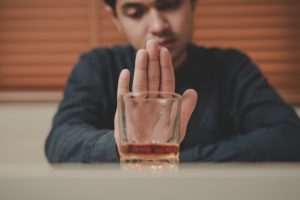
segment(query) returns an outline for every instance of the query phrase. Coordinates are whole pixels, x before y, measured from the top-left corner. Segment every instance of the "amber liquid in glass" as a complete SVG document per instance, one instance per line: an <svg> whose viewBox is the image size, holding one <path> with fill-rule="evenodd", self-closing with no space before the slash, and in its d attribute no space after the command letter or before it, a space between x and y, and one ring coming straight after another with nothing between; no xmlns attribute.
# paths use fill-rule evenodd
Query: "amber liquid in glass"
<svg viewBox="0 0 300 200"><path fill-rule="evenodd" d="M178 164L179 158L179 145L177 144L125 144L120 146L121 156L121 163L130 164L134 166L146 165L157 166L162 166Z"/></svg>

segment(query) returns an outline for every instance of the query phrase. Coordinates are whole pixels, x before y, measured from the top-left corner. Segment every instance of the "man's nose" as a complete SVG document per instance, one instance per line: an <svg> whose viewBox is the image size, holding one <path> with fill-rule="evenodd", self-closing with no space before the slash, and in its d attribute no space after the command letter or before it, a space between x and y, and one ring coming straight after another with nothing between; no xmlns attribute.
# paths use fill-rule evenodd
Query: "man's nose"
<svg viewBox="0 0 300 200"><path fill-rule="evenodd" d="M158 11L154 9L150 11L150 20L149 18L150 24L150 28L149 26L150 32L154 35L159 35L159 34L164 32L165 30L169 28L169 24L168 21L163 14Z"/></svg>

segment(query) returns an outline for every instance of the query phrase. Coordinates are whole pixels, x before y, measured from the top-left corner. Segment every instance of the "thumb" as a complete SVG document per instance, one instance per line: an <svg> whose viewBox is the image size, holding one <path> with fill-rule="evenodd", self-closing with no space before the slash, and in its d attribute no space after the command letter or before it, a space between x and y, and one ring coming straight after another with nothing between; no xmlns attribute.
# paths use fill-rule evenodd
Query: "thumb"
<svg viewBox="0 0 300 200"><path fill-rule="evenodd" d="M184 138L186 133L187 126L190 118L196 105L197 101L197 96L198 96L196 91L192 89L189 89L185 91L182 97L181 112L181 118L180 123L181 121L180 136L180 141L181 143Z"/></svg>
<svg viewBox="0 0 300 200"><path fill-rule="evenodd" d="M128 92L129 92L129 85L130 77L130 73L128 69L125 69L121 71L118 82L117 96L117 100L122 95ZM119 134L118 111L118 107L115 114L114 123L115 140L118 147L119 145Z"/></svg>

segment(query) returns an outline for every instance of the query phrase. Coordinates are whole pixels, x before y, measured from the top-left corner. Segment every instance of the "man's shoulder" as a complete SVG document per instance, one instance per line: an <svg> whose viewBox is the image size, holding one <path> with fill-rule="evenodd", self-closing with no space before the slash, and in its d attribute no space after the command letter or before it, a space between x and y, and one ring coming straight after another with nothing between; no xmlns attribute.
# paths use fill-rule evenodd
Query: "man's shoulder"
<svg viewBox="0 0 300 200"><path fill-rule="evenodd" d="M106 47L100 47L94 48L89 51L85 52L81 54L79 59L79 63L84 63L81 65L88 66L91 68L105 69L114 70L120 70L124 68L126 66L128 67L133 66L134 56L134 51L132 46L128 45L114 45L116 46ZM115 67L110 67L113 66Z"/></svg>
<svg viewBox="0 0 300 200"><path fill-rule="evenodd" d="M210 47L191 45L191 50L192 48L191 55L192 54L190 61L191 65L193 65L193 71L198 72L206 75L207 76L215 75L221 79L226 79L227 76L231 76L238 73L242 71L258 71L259 69L255 63L243 52L237 49L231 48Z"/></svg>
<svg viewBox="0 0 300 200"><path fill-rule="evenodd" d="M223 62L225 61L232 62L240 60L250 60L250 59L245 53L238 49L234 48L211 47L204 46L200 46L196 44L191 44L189 48L194 56L201 59L206 60L210 62Z"/></svg>
<svg viewBox="0 0 300 200"><path fill-rule="evenodd" d="M96 72L99 73L105 71L105 73L109 72L118 74L124 67L128 66L132 66L132 59L131 52L132 47L129 45L117 45L119 46L105 47L98 47L82 53L73 68L73 73L84 74L88 73L92 74Z"/></svg>
<svg viewBox="0 0 300 200"><path fill-rule="evenodd" d="M118 57L122 55L130 54L132 51L132 47L128 44L125 44L121 45L116 45L109 47L97 47L92 49L88 51L83 53L82 56L83 57L108 57L106 56L113 57Z"/></svg>

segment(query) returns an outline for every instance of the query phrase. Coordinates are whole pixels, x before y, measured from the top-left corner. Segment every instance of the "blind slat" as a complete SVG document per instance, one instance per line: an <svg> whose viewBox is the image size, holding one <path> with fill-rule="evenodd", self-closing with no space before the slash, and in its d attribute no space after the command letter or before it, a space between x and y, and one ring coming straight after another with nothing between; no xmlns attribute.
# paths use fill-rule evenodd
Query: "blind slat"
<svg viewBox="0 0 300 200"><path fill-rule="evenodd" d="M243 5L239 4L229 4L227 5L220 2L206 5L202 5L199 1L196 10L196 17L204 16L240 16L238 17L245 16L262 16L279 15L288 16L295 15L299 15L299 4L297 5L293 4L295 3L290 3L290 1L283 1L279 2L276 2L260 4L254 4L256 3Z"/></svg>
<svg viewBox="0 0 300 200"><path fill-rule="evenodd" d="M3 43L0 49L0 54L3 55L7 56L13 54L28 53L32 54L37 53L47 53L51 54L56 53L76 53L86 49L87 51L89 48L89 43L87 42L72 42L74 41L69 42L65 41L67 42L53 42L47 43L43 42L25 43ZM46 46L47 48L44 47Z"/></svg>
<svg viewBox="0 0 300 200"><path fill-rule="evenodd" d="M202 40L196 43L200 45L204 44L209 47L214 47L218 46L227 47L233 47L244 50L249 51L261 51L274 50L274 51L278 50L295 51L299 51L300 49L300 40L298 39L291 41L284 39L268 39L260 40L262 39L254 40L256 39L252 40L235 39L231 40Z"/></svg>
<svg viewBox="0 0 300 200"><path fill-rule="evenodd" d="M3 8L9 8L14 7L12 8L21 7L25 7L36 8L34 7L48 8L53 6L56 7L60 7L64 6L69 7L76 7L78 8L83 7L89 5L89 2L85 0L65 0L61 1L45 0L2 0L0 2L0 7Z"/></svg>
<svg viewBox="0 0 300 200"><path fill-rule="evenodd" d="M72 18L70 19L79 18L85 18L89 16L88 10L87 9L83 9L79 7L71 7L67 6L65 7L61 7L55 8L43 7L42 9L30 8L32 7L24 8L10 8L0 7L0 18L1 20L22 19L37 19L44 18L48 19L67 18Z"/></svg>
<svg viewBox="0 0 300 200"><path fill-rule="evenodd" d="M204 38L207 39L209 38L214 39L245 39L258 38L262 39L279 38L277 39L284 38L299 38L300 32L300 27L293 28L292 30L284 28L276 28L278 27L272 28L229 28L231 27L223 28L219 28L215 27L217 28L205 29L196 29L194 33L196 41L198 39Z"/></svg>
<svg viewBox="0 0 300 200"><path fill-rule="evenodd" d="M40 89L47 88L61 88L63 84L64 85L66 81L66 77L62 76L60 77L56 76L52 77L47 76L43 77L24 77L20 78L20 77L5 78L1 78L0 83L0 88L6 88L17 89L22 88L26 89L30 88L32 89L36 88Z"/></svg>
<svg viewBox="0 0 300 200"><path fill-rule="evenodd" d="M300 74L271 74L268 76L268 80L269 80L271 84L278 85L278 89L285 89L290 90L288 89L293 89L299 92L300 92L299 85L299 76Z"/></svg>
<svg viewBox="0 0 300 200"><path fill-rule="evenodd" d="M281 62L271 63L266 63L260 64L262 63L257 62L258 65L263 72L267 74L277 74L275 73L282 74L288 74L286 75L294 74L296 73L299 77L300 70L300 66L298 62L293 62L295 63L289 62L291 63L286 62L280 63ZM297 82L299 83L298 80Z"/></svg>
<svg viewBox="0 0 300 200"><path fill-rule="evenodd" d="M26 55L22 54L18 55L17 58L13 55L6 56L0 55L0 65L13 64L20 64L24 63L29 64L41 64L46 63L57 64L61 63L70 64L74 62L78 57L78 54L77 54L71 53L73 54L40 54L42 55L36 54L30 54Z"/></svg>
<svg viewBox="0 0 300 200"><path fill-rule="evenodd" d="M90 33L83 30L81 31L77 31L69 30L65 31L55 30L48 30L42 31L37 31L0 31L0 42L19 41L48 41L46 40L58 41L79 40L77 41L89 40L89 37Z"/></svg>
<svg viewBox="0 0 300 200"><path fill-rule="evenodd" d="M0 70L0 76L1 78L6 77L13 77L40 76L67 76L71 69L71 64L70 66L64 65L50 65L46 66L42 66L44 67L38 66L25 66L27 67L21 66L13 66L1 67Z"/></svg>
<svg viewBox="0 0 300 200"><path fill-rule="evenodd" d="M300 20L296 18L293 18L285 16L270 16L262 17L258 16L252 17L245 17L239 16L241 17L213 17L207 18L203 20L196 21L195 26L195 27L200 29L205 28L224 28L228 27L235 28L284 28L289 28L300 27Z"/></svg>
<svg viewBox="0 0 300 200"><path fill-rule="evenodd" d="M85 22L88 20L80 18L77 20L72 19L68 20L68 19L63 18L61 19L46 19L26 20L22 19L14 20L6 20L5 22L1 23L1 29L6 31L4 32L10 32L19 31L17 32L26 31L40 31L44 30L47 31L58 30L63 31L70 30L75 31L73 30L83 31L89 28L89 25Z"/></svg>

